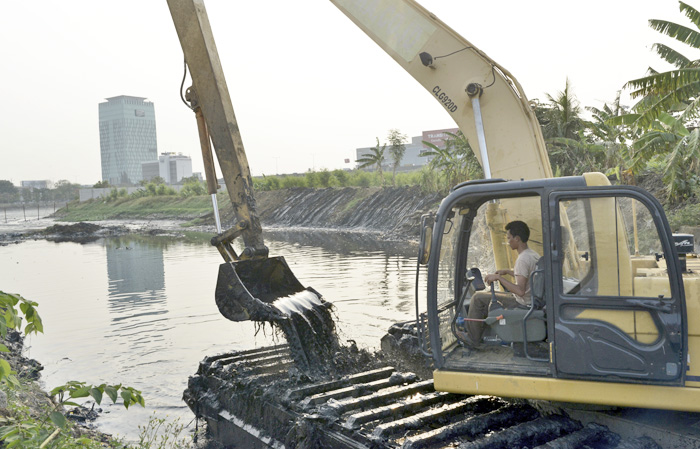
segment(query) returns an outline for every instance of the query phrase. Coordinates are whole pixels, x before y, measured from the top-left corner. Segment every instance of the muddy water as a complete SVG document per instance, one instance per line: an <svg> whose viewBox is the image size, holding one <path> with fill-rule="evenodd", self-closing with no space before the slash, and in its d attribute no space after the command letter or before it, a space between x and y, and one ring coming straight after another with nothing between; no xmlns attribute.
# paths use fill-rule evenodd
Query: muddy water
<svg viewBox="0 0 700 449"><path fill-rule="evenodd" d="M105 239L85 244L32 241L0 247L0 289L21 294L39 302L46 334L28 339L29 355L45 364L43 379L49 388L76 378L90 383L121 382L144 391L148 407L124 411L122 406L103 405L104 412L97 422L99 429L131 439L138 435L137 425L146 422L151 414L180 418L182 423L190 423L192 415L180 398L187 380L203 357L234 349L248 349L280 342L277 338L263 332L256 334L253 322L229 322L219 315L213 297L220 255L204 241L185 241L162 237L139 237ZM415 259L378 250L354 250L352 244L343 241L338 251L315 246L268 240L271 255L283 255L301 282L316 289L335 305L340 342L353 339L362 347L378 349L380 338L393 322L411 319L414 312L413 300Z"/></svg>

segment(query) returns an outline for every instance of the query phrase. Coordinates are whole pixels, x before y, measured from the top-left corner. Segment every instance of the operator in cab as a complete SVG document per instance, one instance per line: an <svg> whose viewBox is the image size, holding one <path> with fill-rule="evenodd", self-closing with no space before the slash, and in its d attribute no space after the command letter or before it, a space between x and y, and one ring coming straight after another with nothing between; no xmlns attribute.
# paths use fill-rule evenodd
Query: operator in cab
<svg viewBox="0 0 700 449"><path fill-rule="evenodd" d="M499 269L495 273L486 275L483 280L489 285L497 281L511 293L501 292L496 292L496 301L505 309L513 309L519 307L530 307L531 297L529 281L530 275L535 269L536 264L540 257L535 251L529 248L527 243L530 235L530 230L527 224L522 221L517 220L509 222L505 227L507 242L511 249L517 251L518 255L513 270ZM476 348L480 347L485 325L482 320L487 317L491 300L491 293L484 291L474 293L471 299L468 312L467 331L467 345ZM505 278L506 275L512 276L516 282L514 283Z"/></svg>

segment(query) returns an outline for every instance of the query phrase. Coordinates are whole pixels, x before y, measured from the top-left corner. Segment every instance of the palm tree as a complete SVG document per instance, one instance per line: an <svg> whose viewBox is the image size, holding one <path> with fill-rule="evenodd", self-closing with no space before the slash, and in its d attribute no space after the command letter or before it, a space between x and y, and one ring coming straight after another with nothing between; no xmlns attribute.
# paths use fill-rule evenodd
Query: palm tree
<svg viewBox="0 0 700 449"><path fill-rule="evenodd" d="M555 169L556 176L579 174L583 168L587 168L586 172L591 170L592 155L588 153L598 148L589 146L590 142L586 141L584 131L585 123L581 116L581 107L571 88L570 82L567 77L564 90L559 92L554 96L547 94L547 104L535 103L535 113L541 125L551 163Z"/></svg>
<svg viewBox="0 0 700 449"><path fill-rule="evenodd" d="M377 144L376 146L370 149L370 153L367 153L355 161L359 163L358 168L363 168L375 166L379 174L381 181L383 187L384 185L384 178L382 169L382 165L385 161L384 153L386 148L386 144L380 146L379 138L376 138Z"/></svg>
<svg viewBox="0 0 700 449"><path fill-rule="evenodd" d="M582 173L592 171L602 171L605 152L605 146L600 142L589 138L586 134L585 129L580 129L577 133L575 138L555 137L546 140L548 153L553 166L555 167L555 176L562 176L579 175Z"/></svg>
<svg viewBox="0 0 700 449"><path fill-rule="evenodd" d="M425 157L431 157L428 167L432 170L442 173L444 181L444 191L459 183L470 179L483 178L483 172L467 139L460 130L456 134L447 132L448 137L445 141L445 148L440 148L426 140L422 143L427 146L429 150L422 152L420 156Z"/></svg>
<svg viewBox="0 0 700 449"><path fill-rule="evenodd" d="M619 181L634 185L634 173L632 169L634 158L634 151L630 143L634 140L635 133L631 127L620 118L629 114L629 109L620 105L620 90L611 105L606 103L602 108L585 107L591 114L592 120L586 122L588 139L601 145L603 160L602 165L608 175L615 174Z"/></svg>
<svg viewBox="0 0 700 449"><path fill-rule="evenodd" d="M584 124L582 118L580 117L581 109L580 105L571 88L568 78L567 77L564 90L557 93L556 97L547 94L548 103L543 114L543 135L545 139L554 138L558 138L577 139L579 130L583 128Z"/></svg>
<svg viewBox="0 0 700 449"><path fill-rule="evenodd" d="M638 163L645 163L652 160L657 160L663 168L663 179L666 185L667 199L672 202L678 202L691 196L694 185L700 180L698 174L700 167L700 128L695 127L689 128L684 125L682 120L664 112L660 112L658 117L633 145L637 153Z"/></svg>
<svg viewBox="0 0 700 449"><path fill-rule="evenodd" d="M668 46L656 43L653 48L662 59L674 66L672 70L661 72L649 68L647 76L630 81L625 86L633 89L630 96L641 99L633 108L634 113L615 119L632 125L633 131L638 132L639 137L632 147L635 153L632 168L636 171L654 161L663 167L663 178L667 187L667 199L672 202L678 202L693 195L693 186L700 181L700 157L697 122L700 115L700 60L689 58ZM700 12L684 2L679 2L680 11L693 25L687 26L663 20L649 20L650 28L675 39L693 49L700 49Z"/></svg>
<svg viewBox="0 0 700 449"><path fill-rule="evenodd" d="M405 142L408 137L404 134L400 133L399 129L391 129L387 137L388 141L390 145L389 150L392 161L392 186L395 186L396 171L399 166L404 156L406 149Z"/></svg>
<svg viewBox="0 0 700 449"><path fill-rule="evenodd" d="M679 52L663 44L658 43L653 45L653 50L664 60L673 65L674 69L663 72L659 72L650 67L647 76L630 81L624 86L633 89L630 97L643 99L641 103L635 106L635 110L641 114L637 122L637 126L649 126L654 120L658 118L660 113L672 111L681 112L682 117L689 119L697 118L700 112L700 60L692 60ZM700 49L700 12L684 2L679 1L680 10L693 24L694 28L663 20L652 19L648 22L651 28L695 49Z"/></svg>

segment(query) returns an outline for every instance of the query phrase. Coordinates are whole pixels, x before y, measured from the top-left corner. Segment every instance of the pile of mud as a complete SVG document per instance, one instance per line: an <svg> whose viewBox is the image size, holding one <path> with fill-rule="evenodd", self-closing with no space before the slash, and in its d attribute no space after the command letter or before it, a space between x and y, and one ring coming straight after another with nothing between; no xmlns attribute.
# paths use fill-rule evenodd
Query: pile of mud
<svg viewBox="0 0 700 449"><path fill-rule="evenodd" d="M91 223L83 222L67 225L56 224L39 231L29 234L30 237L42 237L50 241L59 242L70 242L85 243L95 241L103 237L127 234L129 231L125 226L102 226Z"/></svg>
<svg viewBox="0 0 700 449"><path fill-rule="evenodd" d="M510 402L505 399L487 396L469 396L435 391L430 377L425 380L412 372L388 364L384 354L357 350L356 345L344 346L338 342L330 304L309 290L302 298L291 296L271 303L277 313L267 321L286 338L288 344L245 351L239 351L206 358L200 364L197 374L189 379L183 398L197 418L206 420L208 438L227 447L283 447L294 449L336 448L341 449L440 448L455 447L475 449L529 448L661 449L654 441L647 437L626 439L602 425L592 423L585 425L562 414L544 414L523 401ZM392 327L382 342L382 348L395 355L403 353L409 365L423 356L418 350L415 322ZM431 376L423 358L422 368Z"/></svg>
<svg viewBox="0 0 700 449"><path fill-rule="evenodd" d="M0 246L20 243L27 240L34 240L43 239L55 242L66 242L87 243L95 241L101 238L126 235L131 232L129 228L121 225L115 226L103 226L91 223L83 222L66 225L56 224L40 230L16 232L0 233Z"/></svg>
<svg viewBox="0 0 700 449"><path fill-rule="evenodd" d="M36 360L25 357L23 353L24 345L24 340L21 334L15 330L9 329L3 342L10 352L3 353L2 356L10 365L20 379L32 381L39 379L41 370L43 370L43 366Z"/></svg>
<svg viewBox="0 0 700 449"><path fill-rule="evenodd" d="M311 379L296 370L286 345L212 356L201 362L197 374L189 379L184 398L197 417L206 420L208 437L228 447L282 447L298 449L334 448L339 449L427 449L450 448L490 449L561 448L632 449L661 449L651 438L640 436L625 438L599 424L585 424L560 414L545 415L527 404L486 396L467 396L435 391L431 380L422 380L414 374L381 364L377 355L350 350L343 355L349 358L346 371Z"/></svg>

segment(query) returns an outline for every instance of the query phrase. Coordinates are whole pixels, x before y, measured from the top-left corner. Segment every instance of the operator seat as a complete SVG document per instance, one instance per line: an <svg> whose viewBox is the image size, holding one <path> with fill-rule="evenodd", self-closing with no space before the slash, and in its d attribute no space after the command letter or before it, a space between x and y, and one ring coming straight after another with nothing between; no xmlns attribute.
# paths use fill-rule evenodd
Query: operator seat
<svg viewBox="0 0 700 449"><path fill-rule="evenodd" d="M523 306L513 309L505 309L500 307L494 308L489 311L488 316L492 318L498 318L488 325L498 336L502 340L509 343L516 342L538 342L546 339L546 320L544 308L544 298L534 294L536 290L541 290L541 288L536 288L535 283L542 282L544 270L544 258L540 258L537 263L533 272L530 277L531 303L529 307ZM523 324L524 320L527 320L525 330Z"/></svg>

